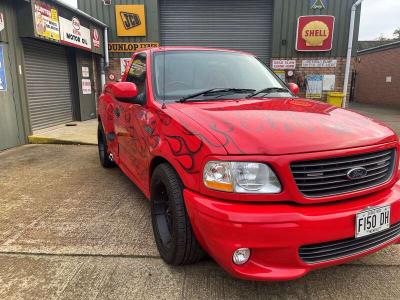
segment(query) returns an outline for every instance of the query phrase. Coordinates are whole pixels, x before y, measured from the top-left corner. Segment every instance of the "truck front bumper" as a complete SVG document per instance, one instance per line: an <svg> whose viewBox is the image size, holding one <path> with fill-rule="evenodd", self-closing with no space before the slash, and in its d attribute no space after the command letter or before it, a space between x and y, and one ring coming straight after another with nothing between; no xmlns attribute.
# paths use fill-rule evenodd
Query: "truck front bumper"
<svg viewBox="0 0 400 300"><path fill-rule="evenodd" d="M299 250L302 246L352 239L355 235L355 221L357 213L371 206L391 206L391 228L400 222L400 181L391 188L365 196L338 202L310 205L303 205L292 203L249 203L214 199L188 190L184 191L185 204L196 236L202 246L225 270L236 277L252 280L288 280L298 278L315 269L338 264L375 252L391 244L400 243L400 237L399 232L395 232L390 239L344 256L313 263L307 263L300 257ZM235 265L232 260L233 252L239 248L249 248L251 252L250 258L244 265Z"/></svg>

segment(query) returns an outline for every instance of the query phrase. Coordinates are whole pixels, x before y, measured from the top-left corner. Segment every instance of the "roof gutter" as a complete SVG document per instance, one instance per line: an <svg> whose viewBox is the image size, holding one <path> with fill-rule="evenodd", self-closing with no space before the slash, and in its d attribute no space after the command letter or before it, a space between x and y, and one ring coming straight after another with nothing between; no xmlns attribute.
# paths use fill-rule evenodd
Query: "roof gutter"
<svg viewBox="0 0 400 300"><path fill-rule="evenodd" d="M396 41L396 42L389 43L378 46L373 47L364 49L357 52L358 54L369 53L367 52L372 52L389 49L393 48L398 47L400 46L400 41Z"/></svg>
<svg viewBox="0 0 400 300"><path fill-rule="evenodd" d="M352 5L351 12L350 25L348 42L348 46L346 62L345 71L345 77L343 86L343 90L344 98L342 102L342 108L346 108L347 104L347 94L349 79L351 62L351 58L353 45L353 41L355 22L355 16L357 8L363 1L364 0L358 0Z"/></svg>
<svg viewBox="0 0 400 300"><path fill-rule="evenodd" d="M108 41L108 29L106 26L104 29L104 46L105 62L105 66L108 67L109 65L109 58Z"/></svg>

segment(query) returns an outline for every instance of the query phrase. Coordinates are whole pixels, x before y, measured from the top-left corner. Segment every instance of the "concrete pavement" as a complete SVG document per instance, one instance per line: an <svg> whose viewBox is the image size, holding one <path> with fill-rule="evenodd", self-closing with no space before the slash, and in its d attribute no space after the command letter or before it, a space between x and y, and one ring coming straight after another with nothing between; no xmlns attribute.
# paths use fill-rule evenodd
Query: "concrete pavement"
<svg viewBox="0 0 400 300"><path fill-rule="evenodd" d="M195 265L183 267L169 267L159 258L153 239L148 202L137 188L117 169L106 170L99 166L96 147L89 146L43 145L28 145L0 153L0 299L203 299L400 299L400 246L396 245L352 263L311 273L304 278L292 282L270 283L241 281L230 277L210 259Z"/></svg>
<svg viewBox="0 0 400 300"><path fill-rule="evenodd" d="M98 123L97 119L94 119L86 121L80 122L76 121L36 131L32 135L28 137L29 142L33 144L69 144L92 145L97 145L97 127Z"/></svg>
<svg viewBox="0 0 400 300"><path fill-rule="evenodd" d="M392 129L400 136L400 110L395 108L386 107L375 105L366 104L351 102L349 108L349 109L379 120L383 122Z"/></svg>

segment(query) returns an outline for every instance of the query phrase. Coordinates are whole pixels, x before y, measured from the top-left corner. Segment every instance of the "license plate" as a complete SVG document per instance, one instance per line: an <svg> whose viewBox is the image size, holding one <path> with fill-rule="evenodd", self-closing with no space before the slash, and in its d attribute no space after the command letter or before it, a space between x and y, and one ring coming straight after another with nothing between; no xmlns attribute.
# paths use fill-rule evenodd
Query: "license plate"
<svg viewBox="0 0 400 300"><path fill-rule="evenodd" d="M359 238L380 232L386 230L390 228L390 206L385 206L383 207L372 207L360 212L356 216L356 233L355 237Z"/></svg>

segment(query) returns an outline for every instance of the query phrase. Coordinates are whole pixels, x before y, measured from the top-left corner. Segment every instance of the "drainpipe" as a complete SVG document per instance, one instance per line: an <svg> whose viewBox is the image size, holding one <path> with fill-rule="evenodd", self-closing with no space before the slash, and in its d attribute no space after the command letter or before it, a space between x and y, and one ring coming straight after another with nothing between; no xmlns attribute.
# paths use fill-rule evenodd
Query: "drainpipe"
<svg viewBox="0 0 400 300"><path fill-rule="evenodd" d="M355 21L355 16L357 8L363 1L364 0L357 0L352 6L351 11L350 26L349 33L348 46L346 62L345 71L345 77L344 81L343 90L344 98L342 104L342 108L346 108L347 102L347 94L349 79L350 73L351 59L353 44L353 40Z"/></svg>
<svg viewBox="0 0 400 300"><path fill-rule="evenodd" d="M104 61L102 61L101 66L101 83L103 90L106 83L106 79L105 70L109 65L109 60L108 41L108 29L106 26L104 29Z"/></svg>

